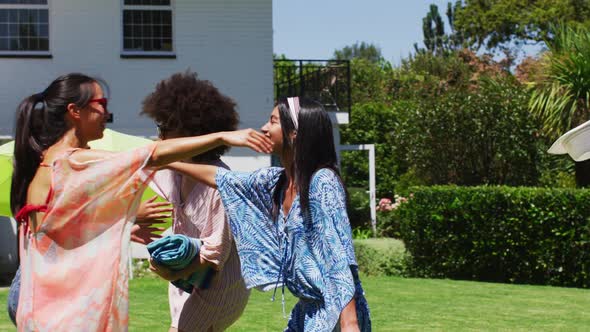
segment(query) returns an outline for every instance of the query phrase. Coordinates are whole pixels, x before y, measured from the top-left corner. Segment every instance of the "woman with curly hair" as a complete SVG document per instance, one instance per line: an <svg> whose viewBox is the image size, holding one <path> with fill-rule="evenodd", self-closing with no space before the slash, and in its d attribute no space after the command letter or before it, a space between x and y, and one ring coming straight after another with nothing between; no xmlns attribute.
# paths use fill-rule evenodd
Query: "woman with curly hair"
<svg viewBox="0 0 590 332"><path fill-rule="evenodd" d="M218 191L179 173L169 170L160 170L154 177L151 185L154 190L174 205L173 233L200 239L202 243L199 254L185 270L173 272L152 262L152 270L165 279L171 281L185 278L196 271L207 274L212 271L208 285L202 288L196 286L190 294L169 283L169 299L171 318L170 331L221 331L226 329L240 317L248 301L249 293L240 272L240 263L237 252ZM166 139L208 134L214 132L235 130L239 121L234 101L223 95L208 81L198 79L195 72L177 73L159 83L154 91L144 99L142 114L149 116L157 123L160 139ZM186 160L185 162L207 164L226 169L229 168L219 158L229 149L224 145Z"/></svg>

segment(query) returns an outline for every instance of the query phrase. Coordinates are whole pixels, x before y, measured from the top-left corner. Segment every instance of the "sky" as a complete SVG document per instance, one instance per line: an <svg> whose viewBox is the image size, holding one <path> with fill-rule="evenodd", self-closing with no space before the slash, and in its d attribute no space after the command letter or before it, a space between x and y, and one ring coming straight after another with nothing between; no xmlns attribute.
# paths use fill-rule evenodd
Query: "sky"
<svg viewBox="0 0 590 332"><path fill-rule="evenodd" d="M428 11L430 4L435 3L439 8L439 13L445 18L447 0L293 0L273 0L273 46L275 54L283 54L292 59L328 59L332 57L334 50L363 41L373 43L379 47L385 59L395 64L399 64L401 59L407 57L414 49L414 43L418 42L423 47L422 19ZM445 21L445 32L449 28Z"/></svg>

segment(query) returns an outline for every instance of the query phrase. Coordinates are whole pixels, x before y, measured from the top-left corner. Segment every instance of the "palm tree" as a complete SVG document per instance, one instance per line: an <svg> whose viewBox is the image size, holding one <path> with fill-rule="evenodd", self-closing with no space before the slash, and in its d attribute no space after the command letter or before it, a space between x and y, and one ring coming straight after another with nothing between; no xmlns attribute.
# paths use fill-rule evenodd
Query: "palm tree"
<svg viewBox="0 0 590 332"><path fill-rule="evenodd" d="M530 101L530 106L533 113L540 117L543 124L543 130L551 138L556 138L572 128L588 120L590 113L590 32L587 28L562 26L553 29L555 33L553 39L546 42L548 49L542 59L543 73L533 85L533 90ZM578 186L585 187L590 185L590 161L576 162L576 182Z"/></svg>

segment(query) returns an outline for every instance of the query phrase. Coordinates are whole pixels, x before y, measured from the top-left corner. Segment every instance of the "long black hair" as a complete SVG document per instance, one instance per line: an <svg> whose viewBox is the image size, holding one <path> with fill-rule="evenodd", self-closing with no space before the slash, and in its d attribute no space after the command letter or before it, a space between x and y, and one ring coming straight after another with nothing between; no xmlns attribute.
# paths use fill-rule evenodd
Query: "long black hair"
<svg viewBox="0 0 590 332"><path fill-rule="evenodd" d="M299 98L300 109L298 115L298 127L295 139L291 140L291 134L296 128L290 114L287 98L282 98L277 101L283 137L283 149L293 149L294 157L293 172L300 199L301 211L306 214L309 210L309 190L312 177L315 172L322 168L328 168L335 172L343 186L341 181L333 135L333 129L330 117L320 103L304 98ZM286 179L283 175L280 179L273 195L273 216L276 220L281 203L280 198L281 190Z"/></svg>
<svg viewBox="0 0 590 332"><path fill-rule="evenodd" d="M58 141L70 127L66 120L67 105L73 103L80 107L85 107L95 94L93 83L105 85L101 81L83 74L71 73L57 78L41 93L34 94L24 99L17 108L15 131L15 140L10 202L11 210L14 216L25 204L27 199L27 193L29 185L36 173L42 158L43 152Z"/></svg>

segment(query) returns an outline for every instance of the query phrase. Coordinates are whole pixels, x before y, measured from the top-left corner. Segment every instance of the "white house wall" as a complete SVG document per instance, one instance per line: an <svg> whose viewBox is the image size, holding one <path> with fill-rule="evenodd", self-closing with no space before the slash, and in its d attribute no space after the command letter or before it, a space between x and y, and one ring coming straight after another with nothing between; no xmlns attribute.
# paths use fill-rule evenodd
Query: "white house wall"
<svg viewBox="0 0 590 332"><path fill-rule="evenodd" d="M273 105L272 16L272 0L172 0L174 24L173 37L176 59L124 59L120 57L122 45L122 0L49 0L50 47L51 59L26 58L0 58L0 136L12 136L15 110L19 101L30 94L42 91L55 77L68 72L80 72L99 77L108 82L111 92L110 109L115 113L115 123L108 125L113 129L134 135L155 136L155 130L151 121L138 115L142 100L155 86L157 82L176 72L190 69L197 72L201 78L210 80L225 94L232 97L238 104L242 127L259 128L267 118ZM234 149L225 160L235 169L248 170L269 165L269 157L256 157L250 152L243 149Z"/></svg>

